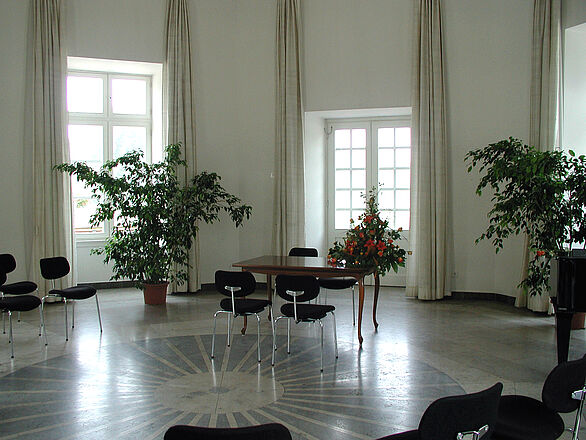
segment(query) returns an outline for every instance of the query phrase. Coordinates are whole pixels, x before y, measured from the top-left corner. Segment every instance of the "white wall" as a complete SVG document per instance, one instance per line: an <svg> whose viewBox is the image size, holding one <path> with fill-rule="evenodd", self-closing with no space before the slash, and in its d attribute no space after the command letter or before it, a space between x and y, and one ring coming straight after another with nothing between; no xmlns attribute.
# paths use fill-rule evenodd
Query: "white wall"
<svg viewBox="0 0 586 440"><path fill-rule="evenodd" d="M253 217L243 229L236 230L227 222L201 228L202 282L211 282L216 268L228 268L233 261L270 251L273 191L271 175L274 168L274 63L275 2L271 0L190 0L195 55L198 168L216 171L222 176L225 187L253 206ZM526 139L528 134L530 45L533 1L529 0L443 0L450 155L450 191L452 202L455 290L512 293L519 278L521 253L514 244L497 257L488 243L475 246L473 241L482 231L490 204L487 198L477 198L474 193L477 177L466 174L463 157L468 150L512 135ZM410 106L411 74L412 0L302 0L305 55L305 110L330 110ZM20 0L0 1L1 45L3 57L11 60L0 67L3 98L0 108L0 127L4 136L0 139L0 183L12 190L3 193L0 220L2 251L14 252L19 260L24 259L22 220L22 156L25 49L29 2ZM158 0L66 0L70 55L163 62L165 2ZM307 190L325 194L325 174L316 173L307 177ZM308 244L327 247L317 229L308 228ZM320 160L326 156L317 149L307 155L307 160ZM314 197L312 208L322 215L319 202ZM319 127L308 123L308 130L318 131Z"/></svg>
<svg viewBox="0 0 586 440"><path fill-rule="evenodd" d="M562 143L564 149L572 149L579 155L586 154L586 41L586 23L565 30L564 71L564 97Z"/></svg>

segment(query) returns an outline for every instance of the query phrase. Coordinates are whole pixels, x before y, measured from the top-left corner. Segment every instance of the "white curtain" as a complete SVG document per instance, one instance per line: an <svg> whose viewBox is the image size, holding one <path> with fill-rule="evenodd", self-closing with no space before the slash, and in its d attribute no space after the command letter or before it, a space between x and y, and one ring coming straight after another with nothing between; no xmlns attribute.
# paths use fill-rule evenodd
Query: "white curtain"
<svg viewBox="0 0 586 440"><path fill-rule="evenodd" d="M28 278L38 284L42 294L50 289L50 284L41 278L39 264L41 258L55 256L65 256L73 265L73 239L71 209L70 181L68 176L53 170L53 166L70 161L65 130L65 95L66 57L63 45L63 18L60 0L32 0L32 7L29 45L30 49L27 68L27 79L24 158L24 177L25 247ZM71 285L73 280L73 271L63 280L64 284Z"/></svg>
<svg viewBox="0 0 586 440"><path fill-rule="evenodd" d="M183 156L187 163L187 167L178 169L180 182L187 185L196 174L196 135L194 77L192 57L189 14L187 0L168 0L167 26L166 31L167 40L166 51L166 62L164 68L165 81L164 94L164 108L166 112L166 140L168 144L181 142L183 146ZM199 241L196 237L189 253L188 281L179 287L176 283L170 286L171 291L179 291L194 292L200 289L199 264Z"/></svg>
<svg viewBox="0 0 586 440"><path fill-rule="evenodd" d="M419 0L415 6L415 27L413 71L412 130L411 214L409 240L411 253L407 260L407 284L406 295L424 300L436 300L450 294L448 287L447 250L448 231L447 226L446 130L443 67L442 33L440 0Z"/></svg>
<svg viewBox="0 0 586 440"><path fill-rule="evenodd" d="M542 151L550 150L558 145L559 107L560 63L561 24L560 26L561 6L560 0L535 0L534 5L532 51L532 70L530 96L530 124L529 143ZM541 295L529 296L523 289L518 292L515 305L539 312L552 312L552 307L549 300L549 295L545 291ZM528 249L528 244L526 239L521 280L527 276L528 262L532 257Z"/></svg>
<svg viewBox="0 0 586 440"><path fill-rule="evenodd" d="M275 166L275 189L273 239L273 252L278 255L285 255L292 246L303 246L305 242L304 231L305 216L304 211L304 165L303 142L303 116L301 78L301 21L299 0L278 0L277 7L276 76L276 143Z"/></svg>

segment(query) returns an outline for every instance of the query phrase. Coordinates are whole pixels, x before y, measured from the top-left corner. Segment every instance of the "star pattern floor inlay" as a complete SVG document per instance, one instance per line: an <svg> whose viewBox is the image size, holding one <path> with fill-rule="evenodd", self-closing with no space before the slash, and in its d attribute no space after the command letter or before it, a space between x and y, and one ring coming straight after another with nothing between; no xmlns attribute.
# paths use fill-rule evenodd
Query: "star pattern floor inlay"
<svg viewBox="0 0 586 440"><path fill-rule="evenodd" d="M350 345L339 344L339 358L335 362L331 337L325 341L324 372L319 371L320 351L318 337L292 337L291 355L286 354L286 337L279 334L275 368L270 365L271 336L263 335L261 341L262 363L256 361L256 336L235 334L231 347L225 347L226 334L217 337L215 358L210 360L211 335L177 336L110 345L99 350L61 356L25 367L3 377L0 383L0 438L59 439L162 439L165 429L174 424L232 427L276 421L287 425L295 439L371 439L414 426L429 403L439 397L463 392L462 388L447 375L420 361L399 357L394 353L377 353L381 362L360 364L362 353Z"/></svg>

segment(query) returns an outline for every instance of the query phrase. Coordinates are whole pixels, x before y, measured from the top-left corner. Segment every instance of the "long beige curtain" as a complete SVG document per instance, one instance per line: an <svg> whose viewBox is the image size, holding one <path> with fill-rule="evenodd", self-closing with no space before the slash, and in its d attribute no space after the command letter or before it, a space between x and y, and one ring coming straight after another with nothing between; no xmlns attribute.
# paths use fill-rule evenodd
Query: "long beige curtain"
<svg viewBox="0 0 586 440"><path fill-rule="evenodd" d="M436 300L450 294L448 287L447 250L448 229L447 224L446 129L445 111L441 9L440 0L419 0L415 6L412 117L411 215L409 237L409 246L412 253L407 260L407 284L406 295L424 300Z"/></svg>
<svg viewBox="0 0 586 440"><path fill-rule="evenodd" d="M304 210L304 164L303 141L303 119L301 65L301 21L299 0L278 0L277 6L276 59L276 143L275 166L275 190L273 236L273 253L280 255L286 254L292 246L303 246L305 241L304 232L305 215Z"/></svg>
<svg viewBox="0 0 586 440"><path fill-rule="evenodd" d="M65 96L66 56L63 46L63 16L61 0L32 0L32 8L30 34L30 49L27 70L28 83L26 101L24 160L24 177L25 247L28 278L36 282L42 293L47 291L51 286L40 277L39 258L54 256L65 256L71 263L73 259L73 239L71 213L70 179L66 175L53 171L54 166L68 161L69 157L65 131ZM74 270L63 282L68 285L72 284Z"/></svg>
<svg viewBox="0 0 586 440"><path fill-rule="evenodd" d="M552 149L558 145L560 68L561 4L560 0L535 0L534 5L532 51L532 70L530 96L530 124L529 143L542 151ZM539 312L552 312L552 307L549 300L549 296L545 291L540 295L528 296L526 290L519 290L515 305ZM531 257L526 239L521 280L527 276L528 262Z"/></svg>
<svg viewBox="0 0 586 440"><path fill-rule="evenodd" d="M166 35L167 39L166 52L166 61L164 67L164 107L166 114L165 135L168 144L181 142L183 146L183 156L188 164L185 169L178 169L180 181L187 185L195 175L197 171L196 162L196 132L195 109L194 74L193 70L188 0L168 0L168 5ZM172 291L196 292L201 286L199 274L199 241L196 237L190 250L189 259L188 278L187 282L180 286L175 283L170 287Z"/></svg>

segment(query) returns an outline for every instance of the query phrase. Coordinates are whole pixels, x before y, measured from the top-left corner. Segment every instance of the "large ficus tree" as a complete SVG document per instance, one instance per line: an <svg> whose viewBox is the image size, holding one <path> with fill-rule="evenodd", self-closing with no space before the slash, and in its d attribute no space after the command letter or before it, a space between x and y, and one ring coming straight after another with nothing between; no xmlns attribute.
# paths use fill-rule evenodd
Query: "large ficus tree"
<svg viewBox="0 0 586 440"><path fill-rule="evenodd" d="M475 192L480 196L485 189L491 189L493 206L488 214L489 224L486 230L476 241L490 239L497 252L503 247L504 240L511 235L526 234L532 255L528 269L528 276L519 284L533 295L548 289L551 258L575 243L583 243L586 236L586 158L582 156L577 157L572 150L566 153L559 150L549 151L540 151L512 137L468 153L466 159L469 163L469 172L476 167L482 176Z"/></svg>
<svg viewBox="0 0 586 440"><path fill-rule="evenodd" d="M143 161L142 153L134 151L107 162L97 171L82 162L57 165L56 169L74 176L92 191L92 197L97 200L97 209L90 219L91 226L96 226L107 220L114 220L114 228L103 249L94 249L92 253L103 254L105 262L113 262L113 280L128 279L135 281L139 285L176 281L180 284L187 279L188 252L198 231L198 222L212 223L218 220L220 212L226 212L237 227L250 217L252 208L244 203L237 197L227 192L220 184L220 178L216 173L202 172L195 176L189 185L183 186L178 181L177 168L187 166L181 155L181 144L173 144L165 147L165 160L151 164Z"/></svg>

